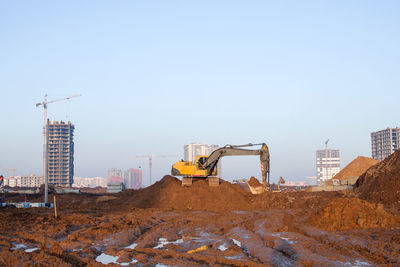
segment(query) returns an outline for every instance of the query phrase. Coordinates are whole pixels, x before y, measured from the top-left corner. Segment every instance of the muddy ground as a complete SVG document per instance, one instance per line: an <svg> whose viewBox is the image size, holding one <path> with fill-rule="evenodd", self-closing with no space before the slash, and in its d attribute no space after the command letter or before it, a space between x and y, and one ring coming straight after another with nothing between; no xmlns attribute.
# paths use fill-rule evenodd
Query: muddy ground
<svg viewBox="0 0 400 267"><path fill-rule="evenodd" d="M42 208L20 209L0 208L0 266L102 266L104 262L117 266L137 265L142 266L330 266L373 266L377 265L400 266L400 222L399 207L367 202L358 198L353 191L335 192L298 192L276 193L268 192L255 196L232 184L225 182L217 188L211 188L204 182L196 182L192 188L182 188L178 179L168 176L149 188L110 195L80 194L57 195L58 219L54 218L53 209ZM23 200L23 196L7 196L8 200ZM32 196L30 201L41 200L42 196Z"/></svg>

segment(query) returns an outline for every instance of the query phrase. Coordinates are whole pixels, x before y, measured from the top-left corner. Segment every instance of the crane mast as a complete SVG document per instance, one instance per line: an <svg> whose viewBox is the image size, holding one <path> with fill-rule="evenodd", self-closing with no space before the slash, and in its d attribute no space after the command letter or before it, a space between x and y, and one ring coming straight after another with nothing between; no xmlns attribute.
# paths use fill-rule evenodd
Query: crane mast
<svg viewBox="0 0 400 267"><path fill-rule="evenodd" d="M164 158L171 157L179 157L176 155L155 155L149 154L151 155L143 155L133 156L136 158L147 158L149 161L149 176L150 186L152 183L152 162L154 157Z"/></svg>

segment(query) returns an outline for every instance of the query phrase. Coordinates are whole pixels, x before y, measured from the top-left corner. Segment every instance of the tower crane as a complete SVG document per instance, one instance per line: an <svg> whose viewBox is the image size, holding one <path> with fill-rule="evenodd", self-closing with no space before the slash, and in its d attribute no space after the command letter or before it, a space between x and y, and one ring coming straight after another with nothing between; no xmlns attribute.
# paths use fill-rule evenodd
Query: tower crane
<svg viewBox="0 0 400 267"><path fill-rule="evenodd" d="M151 154L149 155L138 155L133 157L138 158L147 158L149 161L149 174L150 186L152 183L152 162L153 158L157 157L158 158L176 157L179 157L179 155L155 155Z"/></svg>
<svg viewBox="0 0 400 267"><path fill-rule="evenodd" d="M49 101L47 99L48 94L45 94L44 101L36 104L36 107L43 106L44 110L43 127L43 141L44 139L43 148L43 174L45 182L45 202L47 205L48 201L48 165L47 161L48 155L48 147L47 142L48 136L47 127L48 129L47 114L47 105L52 103L61 101L68 100L75 97L81 96L81 94L78 94L63 98L53 100Z"/></svg>

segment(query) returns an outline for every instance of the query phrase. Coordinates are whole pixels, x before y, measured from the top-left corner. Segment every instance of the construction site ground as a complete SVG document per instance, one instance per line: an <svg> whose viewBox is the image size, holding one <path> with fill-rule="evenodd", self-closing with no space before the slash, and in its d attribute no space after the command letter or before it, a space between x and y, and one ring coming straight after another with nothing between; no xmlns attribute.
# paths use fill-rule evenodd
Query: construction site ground
<svg viewBox="0 0 400 267"><path fill-rule="evenodd" d="M147 188L139 190L129 190L116 194L71 194L57 195L58 218L54 218L54 209L42 208L19 209L5 208L0 209L0 266L102 266L107 263L117 266L262 266L349 266L400 265L400 223L399 206L368 202L358 198L354 191L332 192L294 192L278 193L268 192L258 195L253 195L236 184L224 182L218 187L209 187L205 181L195 182L191 188L182 188L180 180L166 175L162 180ZM24 201L24 196L8 195L7 201ZM30 196L30 201L39 201L43 199L42 195ZM54 199L52 193L48 199Z"/></svg>

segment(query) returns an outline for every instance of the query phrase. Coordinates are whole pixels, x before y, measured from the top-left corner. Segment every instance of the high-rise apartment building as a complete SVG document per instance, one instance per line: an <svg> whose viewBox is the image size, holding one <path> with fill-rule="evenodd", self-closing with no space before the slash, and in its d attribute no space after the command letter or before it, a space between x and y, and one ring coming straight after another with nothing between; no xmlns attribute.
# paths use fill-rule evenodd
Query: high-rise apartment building
<svg viewBox="0 0 400 267"><path fill-rule="evenodd" d="M220 147L216 145L208 145L197 143L193 143L188 145L184 145L184 160L187 161L194 163L196 162L198 156L208 156L214 151ZM217 166L217 177L221 178L221 162L219 162Z"/></svg>
<svg viewBox="0 0 400 267"><path fill-rule="evenodd" d="M389 128L375 132L371 132L371 142L372 158L378 161L381 161L390 155L398 149L400 144L400 128Z"/></svg>
<svg viewBox="0 0 400 267"><path fill-rule="evenodd" d="M340 150L336 149L329 149L325 149L316 151L316 161L317 175L317 179L318 183L324 182L329 180L340 171Z"/></svg>
<svg viewBox="0 0 400 267"><path fill-rule="evenodd" d="M124 179L125 183L125 187L128 189L139 189L143 187L142 184L142 171L139 169L134 169L132 168L125 171L125 177Z"/></svg>
<svg viewBox="0 0 400 267"><path fill-rule="evenodd" d="M73 143L74 125L70 122L66 123L62 121L58 122L54 121L48 124L48 175L49 183L58 186L67 186L71 187L73 183L74 167L74 141Z"/></svg>

